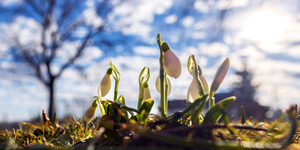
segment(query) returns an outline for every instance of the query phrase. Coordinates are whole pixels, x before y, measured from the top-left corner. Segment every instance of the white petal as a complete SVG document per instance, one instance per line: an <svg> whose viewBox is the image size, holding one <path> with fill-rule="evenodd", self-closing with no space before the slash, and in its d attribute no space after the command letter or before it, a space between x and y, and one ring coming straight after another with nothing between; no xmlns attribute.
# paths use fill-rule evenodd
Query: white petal
<svg viewBox="0 0 300 150"><path fill-rule="evenodd" d="M220 66L217 71L214 77L213 81L211 85L211 93L215 93L218 89L223 80L224 79L229 67L230 63L230 62L229 58L226 58Z"/></svg>
<svg viewBox="0 0 300 150"><path fill-rule="evenodd" d="M97 93L98 91L98 96L100 97L104 97L109 91L111 87L111 75L107 74L106 73L102 80L98 88Z"/></svg>
<svg viewBox="0 0 300 150"><path fill-rule="evenodd" d="M200 97L200 95L197 88L196 79L195 81L194 77L189 87L187 94L187 102L192 103L198 98Z"/></svg>
<svg viewBox="0 0 300 150"><path fill-rule="evenodd" d="M159 93L161 93L160 88L161 88L160 85L160 76L158 76L156 80L156 88ZM171 83L169 79L167 77L168 89L168 96L170 94L171 90Z"/></svg>
<svg viewBox="0 0 300 150"><path fill-rule="evenodd" d="M168 51L164 52L164 68L166 72L169 76L174 77L175 79L179 77L181 73L181 63L178 57L174 54L172 50L166 50Z"/></svg>
<svg viewBox="0 0 300 150"><path fill-rule="evenodd" d="M203 88L204 92L202 93L207 94L208 94L208 90L209 90L208 84L206 80L203 75L199 75L199 77L203 86L204 90Z"/></svg>
<svg viewBox="0 0 300 150"><path fill-rule="evenodd" d="M96 108L98 107L90 106L88 110L86 112L84 116L84 120L88 123L90 122L95 115L96 111Z"/></svg>

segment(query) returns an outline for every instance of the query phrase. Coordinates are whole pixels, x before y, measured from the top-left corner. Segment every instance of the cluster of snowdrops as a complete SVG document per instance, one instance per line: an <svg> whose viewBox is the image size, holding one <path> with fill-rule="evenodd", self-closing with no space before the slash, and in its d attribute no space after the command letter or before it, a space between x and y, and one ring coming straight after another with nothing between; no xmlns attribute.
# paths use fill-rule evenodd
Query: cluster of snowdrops
<svg viewBox="0 0 300 150"><path fill-rule="evenodd" d="M86 112L84 116L84 119L87 123L91 121L95 115L97 107L99 107L102 116L111 116L113 122L128 122L131 120L139 121L144 120L151 119L147 116L150 112L155 101L151 97L148 85L148 80L150 75L150 71L148 67L144 67L141 72L139 78L139 94L137 108L131 108L125 105L125 100L122 94L118 96L118 87L120 80L120 73L111 61L110 66L107 71L100 84L97 91L98 95L94 97L95 99L92 104ZM209 110L215 105L214 93L217 91L227 72L230 64L229 58L226 58L220 66L215 75L213 81L209 89L208 84L202 73L201 67L197 63L195 56L191 55L188 60L188 71L193 77L187 93L187 109L179 113L183 114L190 113L192 118L191 121L192 124L200 124L204 120L202 112L204 109L207 101L209 101ZM161 119L166 119L172 117L174 114L167 116L167 97L171 91L171 85L169 77L178 78L181 73L181 63L178 57L172 51L167 43L162 41L158 33L157 40L160 51L160 71L156 81L156 90L160 93ZM102 100L101 97L103 97L108 93L111 88L112 82L112 76L115 81L114 94L114 100ZM235 100L235 97L230 97L224 100L224 110ZM219 116L214 121L214 122L218 120ZM130 113L131 117L127 114Z"/></svg>

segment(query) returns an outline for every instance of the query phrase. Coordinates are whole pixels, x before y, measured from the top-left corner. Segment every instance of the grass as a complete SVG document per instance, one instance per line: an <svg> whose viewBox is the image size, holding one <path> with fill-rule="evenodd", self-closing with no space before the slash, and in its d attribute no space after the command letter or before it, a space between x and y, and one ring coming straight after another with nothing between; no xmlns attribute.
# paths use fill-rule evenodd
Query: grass
<svg viewBox="0 0 300 150"><path fill-rule="evenodd" d="M215 125L205 125L187 126L186 123L191 119L188 115L176 120L162 120L155 116L153 121L142 124L132 121L129 123L115 123L113 128L107 128L99 127L99 118L97 117L89 124L84 123L81 119L78 120L74 117L69 116L69 118L62 120L55 120L52 122L48 120L45 113L43 113L43 123L33 124L24 122L20 128L11 131L5 130L0 131L0 149L21 149L25 148L30 149L79 149L110 148L117 149L125 148L134 149L138 148L165 147L172 149L198 148L219 149L277 149L281 141L285 141L291 129L290 122L284 122L283 117L272 122L268 121L261 122L257 122L253 120L248 120L248 124L254 125L243 125L239 122L233 122L227 125L224 123L219 123ZM300 129L298 125L295 133L292 137L292 141L287 141L289 146L284 149L300 149Z"/></svg>

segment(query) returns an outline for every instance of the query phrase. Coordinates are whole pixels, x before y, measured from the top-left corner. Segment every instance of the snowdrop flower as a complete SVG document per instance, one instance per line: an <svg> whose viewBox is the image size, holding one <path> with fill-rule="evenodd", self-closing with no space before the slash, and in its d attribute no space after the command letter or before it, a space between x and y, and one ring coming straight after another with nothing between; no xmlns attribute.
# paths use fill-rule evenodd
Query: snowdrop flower
<svg viewBox="0 0 300 150"><path fill-rule="evenodd" d="M200 80L203 88L203 94L208 94L208 85L206 80L202 74L202 70L200 66L198 64L197 67L197 74L195 71L194 66L195 66L192 59L193 56L191 56L188 61L188 70L189 72L193 77L192 81L189 87L187 94L187 102L192 103L201 96L199 92L200 89L198 89L197 84L196 76L197 78L197 75Z"/></svg>
<svg viewBox="0 0 300 150"><path fill-rule="evenodd" d="M99 97L104 97L109 91L111 87L111 76L112 70L110 67L107 71L100 84L97 91Z"/></svg>
<svg viewBox="0 0 300 150"><path fill-rule="evenodd" d="M193 78L188 90L187 95L187 101L190 103L192 103L201 96L199 93L197 86L197 84L195 78ZM199 75L199 78L203 86L204 90L204 94L208 94L208 85L206 80L203 75Z"/></svg>
<svg viewBox="0 0 300 150"><path fill-rule="evenodd" d="M181 73L181 63L179 59L173 52L170 48L167 43L164 42L162 45L162 49L164 53L163 58L164 68L166 73L170 76L175 78L175 79L179 77Z"/></svg>
<svg viewBox="0 0 300 150"><path fill-rule="evenodd" d="M94 101L87 111L86 112L84 116L84 120L88 123L90 122L95 115L96 111L96 109L98 106L97 102L95 99Z"/></svg>
<svg viewBox="0 0 300 150"><path fill-rule="evenodd" d="M161 88L160 85L160 77L159 74L156 80L156 88L159 93L161 93L160 88ZM166 95L169 95L171 91L171 83L168 77L167 78L168 90L168 94Z"/></svg>

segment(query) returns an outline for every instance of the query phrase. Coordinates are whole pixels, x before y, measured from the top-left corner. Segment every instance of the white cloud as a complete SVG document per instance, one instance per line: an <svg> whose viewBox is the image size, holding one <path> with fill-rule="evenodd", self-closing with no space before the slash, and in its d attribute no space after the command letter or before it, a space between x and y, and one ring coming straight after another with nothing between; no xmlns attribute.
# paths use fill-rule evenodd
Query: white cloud
<svg viewBox="0 0 300 150"><path fill-rule="evenodd" d="M41 41L40 36L41 38L41 25L33 19L24 17L23 16L19 16L11 23L6 23L1 25L2 30L4 30L4 34L11 38L15 36L15 35L19 35L19 37L23 37L21 38L19 38L20 44L25 45L32 44L36 44L36 43ZM26 37L26 38L22 38L24 37Z"/></svg>
<svg viewBox="0 0 300 150"><path fill-rule="evenodd" d="M77 46L81 43L77 42L64 42L62 46L57 50L57 57L58 55L60 59L58 59L62 62L66 62L67 60L75 55L77 50Z"/></svg>
<svg viewBox="0 0 300 150"><path fill-rule="evenodd" d="M217 7L218 8L222 10L235 8L244 7L248 6L249 2L248 0L220 0L219 2L218 0Z"/></svg>
<svg viewBox="0 0 300 150"><path fill-rule="evenodd" d="M172 41L170 42L177 43L179 39L179 37L175 35L171 35L170 40Z"/></svg>
<svg viewBox="0 0 300 150"><path fill-rule="evenodd" d="M173 14L174 15L170 15L165 18L165 23L170 24L172 24L176 22L178 18L177 15Z"/></svg>
<svg viewBox="0 0 300 150"><path fill-rule="evenodd" d="M199 45L198 49L204 54L214 57L216 57L220 55L224 55L228 53L229 51L229 47L226 45L222 43L214 42L215 43L208 44L204 43Z"/></svg>
<svg viewBox="0 0 300 150"><path fill-rule="evenodd" d="M5 58L5 54L6 56L9 48L9 47L8 43L0 42L0 58L3 57Z"/></svg>
<svg viewBox="0 0 300 150"><path fill-rule="evenodd" d="M194 6L197 10L201 12L206 13L209 11L209 8L205 2L201 0L197 0L196 2L195 0Z"/></svg>
<svg viewBox="0 0 300 150"><path fill-rule="evenodd" d="M22 0L2 0L0 3L0 4L4 6L4 7L7 6L15 4L20 4L24 1Z"/></svg>
<svg viewBox="0 0 300 150"><path fill-rule="evenodd" d="M85 37L88 33L88 30L84 28L77 28L79 29L75 30L73 34L74 34L74 36L81 38Z"/></svg>
<svg viewBox="0 0 300 150"><path fill-rule="evenodd" d="M257 59L261 59L265 58L265 54L261 52L260 52L253 46L248 46L243 49L236 51L238 52L240 57L241 57L245 56L253 60Z"/></svg>
<svg viewBox="0 0 300 150"><path fill-rule="evenodd" d="M114 29L122 31L125 34L131 34L140 36L145 39L148 37L151 30L150 23L152 23L154 19L154 15L156 14L160 14L164 12L171 7L173 1L171 0L162 1L158 0L149 1L147 0L143 0L139 1L131 1L127 3L124 3L116 7L113 11L109 16L109 19Z"/></svg>
<svg viewBox="0 0 300 150"><path fill-rule="evenodd" d="M232 37L228 35L224 35L223 40L227 45L232 45L233 41Z"/></svg>
<svg viewBox="0 0 300 150"><path fill-rule="evenodd" d="M194 18L191 16L186 16L188 17L184 17L182 21L183 26L187 27L191 26L194 22Z"/></svg>
<svg viewBox="0 0 300 150"><path fill-rule="evenodd" d="M192 38L197 39L205 39L207 36L205 32L193 32L191 36Z"/></svg>
<svg viewBox="0 0 300 150"><path fill-rule="evenodd" d="M103 23L102 17L101 19L97 14L95 9L97 8L91 7L94 5L88 3L88 5L91 5L90 8L87 9L83 12L82 17L87 25L89 25L95 28L96 28L102 25Z"/></svg>
<svg viewBox="0 0 300 150"><path fill-rule="evenodd" d="M135 47L133 51L137 54L145 56L158 56L159 54L159 49L157 48L142 46L139 46Z"/></svg>
<svg viewBox="0 0 300 150"><path fill-rule="evenodd" d="M286 48L287 50L287 54L291 56L296 58L300 58L300 45L296 45L298 46L294 46Z"/></svg>
<svg viewBox="0 0 300 150"><path fill-rule="evenodd" d="M204 21L198 21L200 22L196 22L193 26L194 29L197 30L206 28L208 25L208 23Z"/></svg>

